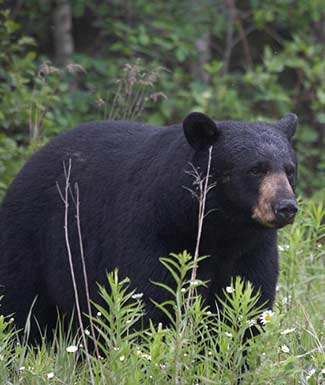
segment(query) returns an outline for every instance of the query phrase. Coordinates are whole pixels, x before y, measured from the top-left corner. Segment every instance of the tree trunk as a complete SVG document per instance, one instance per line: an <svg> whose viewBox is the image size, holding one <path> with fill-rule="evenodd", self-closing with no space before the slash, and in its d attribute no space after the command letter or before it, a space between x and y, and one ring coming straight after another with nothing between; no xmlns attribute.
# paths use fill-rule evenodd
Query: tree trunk
<svg viewBox="0 0 325 385"><path fill-rule="evenodd" d="M198 38L195 42L195 47L198 53L198 58L197 62L192 65L192 72L195 78L205 83L209 83L209 75L204 68L205 64L209 62L211 58L210 39L210 33L208 32Z"/></svg>
<svg viewBox="0 0 325 385"><path fill-rule="evenodd" d="M320 21L314 24L313 26L313 30L316 40L320 45L323 49L322 55L325 57L325 11L321 16ZM325 146L325 122L323 121L318 121L316 122L316 126L319 136L319 140L318 142L321 147ZM325 108L323 108L322 111L325 112ZM323 69L325 68L323 65Z"/></svg>
<svg viewBox="0 0 325 385"><path fill-rule="evenodd" d="M54 29L54 40L55 56L55 60L58 64L65 65L69 64L71 61L71 57L74 51L74 45L72 33L72 18L71 5L69 0L55 0L55 7L53 15Z"/></svg>

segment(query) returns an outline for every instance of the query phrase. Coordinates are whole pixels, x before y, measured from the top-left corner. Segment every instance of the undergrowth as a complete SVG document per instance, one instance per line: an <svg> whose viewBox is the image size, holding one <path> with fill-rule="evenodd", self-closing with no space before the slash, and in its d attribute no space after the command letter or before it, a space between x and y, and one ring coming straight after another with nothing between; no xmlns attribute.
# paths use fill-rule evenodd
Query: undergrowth
<svg viewBox="0 0 325 385"><path fill-rule="evenodd" d="M300 203L300 211L295 224L281 231L279 245L281 271L273 313L264 308L256 309L258 297L249 283L244 283L238 276L224 292L226 299L221 310L215 313L205 306L204 301L198 293L200 286L207 284L198 280L192 281L188 278L193 267L193 258L186 252L161 258L162 265L169 270L175 281L174 289L160 283L155 283L171 294L171 301L157 304L168 323L150 324L145 328L136 327L145 316L145 306L142 300L142 294L130 289L130 283L127 277L120 277L117 270L108 274L108 292L103 286L99 289L105 305L95 305L93 320L97 332L100 355L91 354L92 377L85 359L85 352L79 335L58 328L53 341L49 343L44 340L37 348L19 341L11 319L0 316L0 384L14 385L63 384L114 384L185 384L248 384L252 385L279 384L325 384L325 316L324 312L325 274L325 210L323 192L318 198ZM251 328L260 329L261 333L247 340L243 337L250 333ZM190 290L195 292L190 301L188 294ZM87 338L91 339L91 333L86 329Z"/></svg>

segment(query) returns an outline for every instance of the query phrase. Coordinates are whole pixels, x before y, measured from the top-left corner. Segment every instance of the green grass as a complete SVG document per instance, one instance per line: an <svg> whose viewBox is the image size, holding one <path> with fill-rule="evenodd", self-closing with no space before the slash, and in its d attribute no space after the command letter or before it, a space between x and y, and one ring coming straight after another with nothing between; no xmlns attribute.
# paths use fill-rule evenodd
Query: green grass
<svg viewBox="0 0 325 385"><path fill-rule="evenodd" d="M90 368L78 335L64 334L59 330L54 341L49 345L44 342L37 349L23 343L19 344L10 320L0 316L0 384L30 385L47 384L67 385L102 384L185 384L237 384L240 378L242 384L258 385L273 384L325 384L325 221L324 192L311 200L300 202L300 211L295 224L281 231L279 243L281 270L274 312L264 327L264 332L249 341L249 346L243 344L243 336L259 316L253 306L257 299L250 286L237 279L226 293L228 300L223 314L211 314L198 295L188 302L188 294L193 283L186 280L187 272L192 269L193 259L186 253L161 259L163 264L173 275L176 282L176 290L171 291L173 299L169 304L157 304L170 320L170 325L151 325L146 331L134 332L134 325L143 315L143 305L141 297L128 289L129 283L127 279L119 279L117 270L108 275L110 294L102 288L101 293L107 306L97 308L94 324L102 337L99 342L102 357L90 356ZM196 281L193 286L205 284Z"/></svg>

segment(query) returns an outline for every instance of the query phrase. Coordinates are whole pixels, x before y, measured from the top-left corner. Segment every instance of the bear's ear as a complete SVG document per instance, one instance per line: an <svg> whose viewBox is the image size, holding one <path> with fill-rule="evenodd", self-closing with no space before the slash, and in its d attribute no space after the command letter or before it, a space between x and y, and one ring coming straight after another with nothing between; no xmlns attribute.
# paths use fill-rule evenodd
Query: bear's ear
<svg viewBox="0 0 325 385"><path fill-rule="evenodd" d="M277 126L281 131L285 133L289 140L291 140L291 139L295 133L298 123L298 119L297 115L293 113L286 114L283 118L278 121Z"/></svg>
<svg viewBox="0 0 325 385"><path fill-rule="evenodd" d="M206 115L202 113L196 112L192 112L184 119L183 124L183 128L185 136L188 142L195 150L199 150L216 142L219 136L220 132L215 122Z"/></svg>

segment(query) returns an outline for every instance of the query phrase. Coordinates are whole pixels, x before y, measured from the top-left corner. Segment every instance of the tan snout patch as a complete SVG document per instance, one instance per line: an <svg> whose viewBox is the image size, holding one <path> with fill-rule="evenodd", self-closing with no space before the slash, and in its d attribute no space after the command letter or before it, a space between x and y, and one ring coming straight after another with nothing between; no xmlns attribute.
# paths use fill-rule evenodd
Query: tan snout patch
<svg viewBox="0 0 325 385"><path fill-rule="evenodd" d="M260 186L258 195L257 204L253 209L253 213L252 217L260 223L268 227L275 227L275 220L276 220L272 206L272 202L274 202L276 198L277 193L280 191L285 194L294 196L294 193L285 173L275 173L266 175L263 179Z"/></svg>

